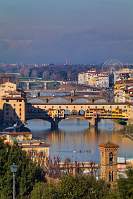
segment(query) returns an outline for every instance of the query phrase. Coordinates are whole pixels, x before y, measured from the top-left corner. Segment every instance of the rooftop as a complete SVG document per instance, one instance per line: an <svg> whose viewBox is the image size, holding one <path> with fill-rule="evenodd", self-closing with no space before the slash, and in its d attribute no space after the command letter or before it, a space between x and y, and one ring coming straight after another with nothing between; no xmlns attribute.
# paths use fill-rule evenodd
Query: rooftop
<svg viewBox="0 0 133 199"><path fill-rule="evenodd" d="M100 143L99 147L106 148L119 148L119 145L109 142L101 144Z"/></svg>
<svg viewBox="0 0 133 199"><path fill-rule="evenodd" d="M0 135L9 135L13 136L26 135L31 135L33 133L29 132L0 132Z"/></svg>
<svg viewBox="0 0 133 199"><path fill-rule="evenodd" d="M50 147L50 145L46 143L41 143L38 145L32 145L34 144L30 145L31 144L27 145L19 145L23 148L39 148Z"/></svg>
<svg viewBox="0 0 133 199"><path fill-rule="evenodd" d="M44 142L45 141L37 140L31 139L33 140L28 140L20 141L18 142L19 146L21 146L23 148L33 148L40 147L38 148L43 147L41 148L45 147L49 147L50 145L49 144Z"/></svg>

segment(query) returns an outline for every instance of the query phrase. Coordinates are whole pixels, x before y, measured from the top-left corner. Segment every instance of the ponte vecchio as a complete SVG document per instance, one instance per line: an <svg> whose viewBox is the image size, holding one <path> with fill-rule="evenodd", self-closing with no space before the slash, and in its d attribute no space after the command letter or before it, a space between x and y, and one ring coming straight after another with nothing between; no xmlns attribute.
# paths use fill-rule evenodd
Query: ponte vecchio
<svg viewBox="0 0 133 199"><path fill-rule="evenodd" d="M112 119L119 120L117 119L127 120L128 122L133 121L133 109L131 104L123 103L56 103L50 102L48 103L29 103L27 104L26 115L26 120L33 119L43 119L48 121L51 122L51 128L58 128L58 123L63 119L71 117L79 117L83 119L85 119L89 121L89 125L96 126L97 126L98 121L101 119Z"/></svg>

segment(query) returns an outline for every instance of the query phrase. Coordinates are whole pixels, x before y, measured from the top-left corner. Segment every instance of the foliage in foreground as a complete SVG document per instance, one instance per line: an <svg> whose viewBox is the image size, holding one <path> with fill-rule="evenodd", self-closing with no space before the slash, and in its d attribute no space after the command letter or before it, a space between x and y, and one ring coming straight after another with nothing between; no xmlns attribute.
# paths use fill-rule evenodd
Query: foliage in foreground
<svg viewBox="0 0 133 199"><path fill-rule="evenodd" d="M70 176L67 176L63 177L58 185L50 185L42 183L37 183L34 188L31 194L31 199L37 199L35 198L42 199L101 199L106 197L109 191L109 189L106 184L102 180L96 181L96 179L92 176L78 176L74 177Z"/></svg>
<svg viewBox="0 0 133 199"><path fill-rule="evenodd" d="M37 182L45 180L44 179L44 175L41 168L37 166L27 157L25 152L21 150L18 146L13 146L5 145L1 140L0 142L0 199L11 199L12 197L12 174L10 170L10 166L14 163L18 166L18 169L16 175L16 194L18 199L27 198L29 198L27 196L29 195L33 188L33 187Z"/></svg>
<svg viewBox="0 0 133 199"><path fill-rule="evenodd" d="M97 180L92 176L78 176L74 177L70 176L66 176L62 178L59 184L55 184L37 183L34 188L31 194L31 199L82 199L133 199L133 170L128 170L127 174L128 178L120 178L118 181L118 185L116 189L112 190L109 187L106 183L101 180Z"/></svg>
<svg viewBox="0 0 133 199"><path fill-rule="evenodd" d="M129 178L120 178L118 181L118 191L121 199L133 199L133 169L129 169L127 172L127 177Z"/></svg>
<svg viewBox="0 0 133 199"><path fill-rule="evenodd" d="M50 184L44 183L44 175L41 168L36 165L30 160L26 156L25 152L16 146L11 146L3 144L0 140L0 199L12 199L12 174L10 170L10 166L15 162L18 166L18 170L16 174L16 189L17 199L75 199L133 199L133 170L128 170L127 174L128 178L120 178L118 181L118 185L115 191L110 190L107 184L101 180L97 180L92 176L74 176L76 177L68 176L64 176L58 184Z"/></svg>

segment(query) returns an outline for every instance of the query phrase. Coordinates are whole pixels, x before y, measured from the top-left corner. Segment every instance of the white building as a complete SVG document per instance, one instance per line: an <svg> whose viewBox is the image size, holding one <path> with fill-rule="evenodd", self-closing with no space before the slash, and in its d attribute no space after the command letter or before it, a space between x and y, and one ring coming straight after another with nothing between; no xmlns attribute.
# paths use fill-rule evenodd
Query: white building
<svg viewBox="0 0 133 199"><path fill-rule="evenodd" d="M78 83L80 84L84 84L89 85L93 87L104 88L108 88L109 86L109 74L105 73L97 73L96 70L91 70L89 71L88 71L84 73L79 73L78 78Z"/></svg>
<svg viewBox="0 0 133 199"><path fill-rule="evenodd" d="M120 79L129 79L133 78L133 69L125 68L123 68L121 69L112 73L114 73L114 83Z"/></svg>
<svg viewBox="0 0 133 199"><path fill-rule="evenodd" d="M87 73L79 73L78 76L78 84L87 84Z"/></svg>

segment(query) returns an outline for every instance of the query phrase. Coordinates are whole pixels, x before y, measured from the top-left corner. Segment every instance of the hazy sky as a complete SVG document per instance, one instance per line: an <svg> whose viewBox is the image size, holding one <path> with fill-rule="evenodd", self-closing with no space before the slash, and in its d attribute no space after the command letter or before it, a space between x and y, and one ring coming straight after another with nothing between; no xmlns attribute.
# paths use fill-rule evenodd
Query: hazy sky
<svg viewBox="0 0 133 199"><path fill-rule="evenodd" d="M48 63L52 62L57 63L65 63L65 59L70 59L72 63L100 63L109 58L116 58L123 62L133 62L133 0L0 0L0 62L8 62L13 63L17 62L32 63Z"/></svg>

